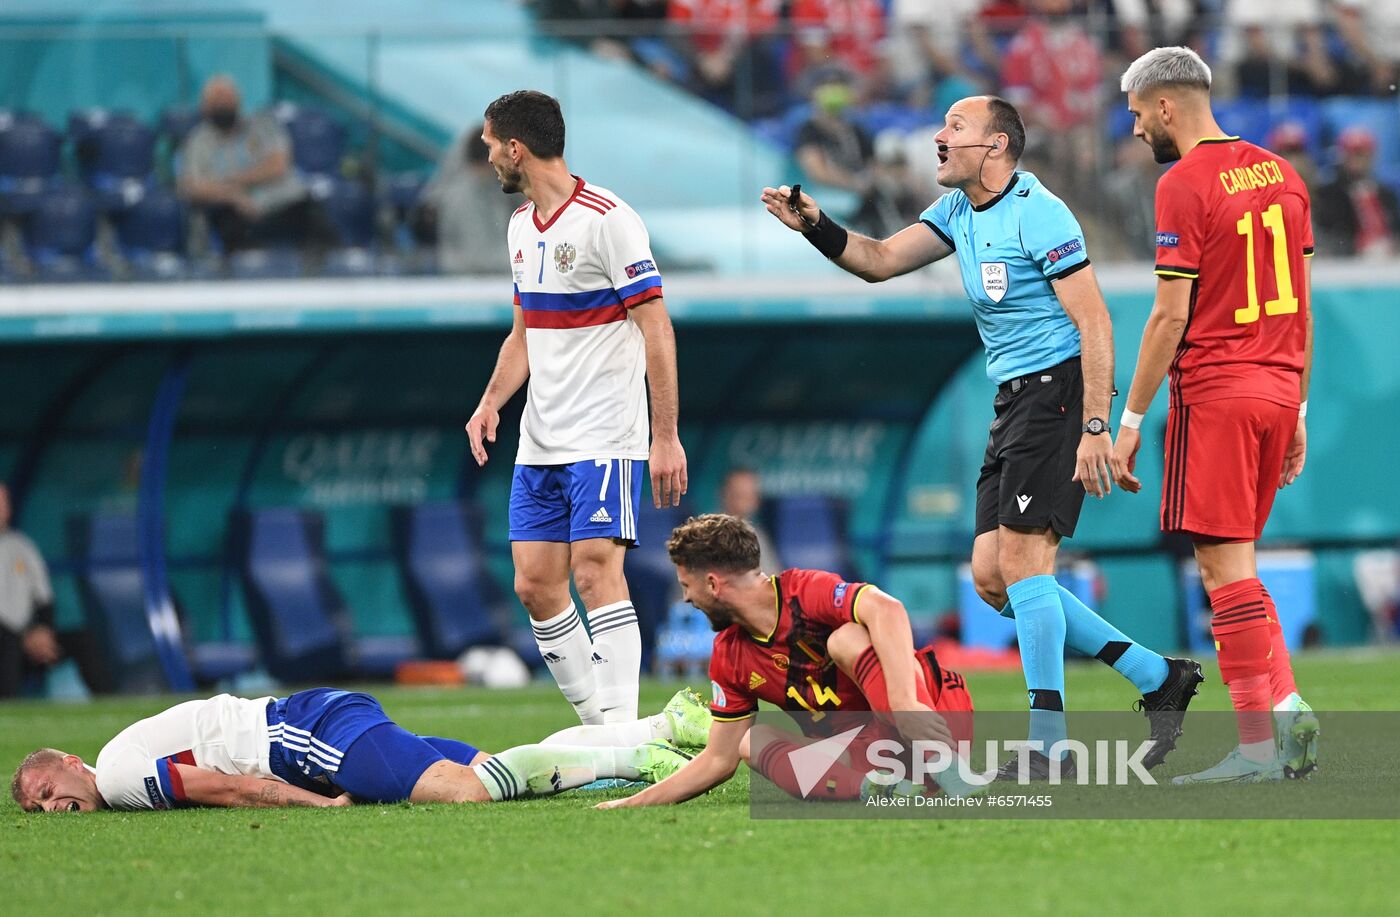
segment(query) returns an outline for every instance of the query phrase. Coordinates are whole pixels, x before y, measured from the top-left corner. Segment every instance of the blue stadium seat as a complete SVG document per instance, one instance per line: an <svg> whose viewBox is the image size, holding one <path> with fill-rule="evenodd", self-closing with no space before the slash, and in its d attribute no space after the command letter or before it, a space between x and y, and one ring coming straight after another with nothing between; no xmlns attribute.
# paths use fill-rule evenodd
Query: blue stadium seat
<svg viewBox="0 0 1400 917"><path fill-rule="evenodd" d="M105 649L117 688L123 692L168 690L145 609L142 570L138 546L137 516L131 513L100 513L89 516L74 516L69 521L70 550L78 565L78 584L88 626L99 638L97 643ZM212 684L252 670L256 663L254 648L242 643L211 642L187 645L186 651L192 674L198 684Z"/></svg>
<svg viewBox="0 0 1400 917"><path fill-rule="evenodd" d="M1285 122L1294 122L1301 126L1308 139L1308 150L1314 157L1321 154L1324 142L1323 119L1319 103L1311 97L1294 96L1263 98L1239 98L1212 102L1217 121L1226 132L1258 145L1267 145L1269 135L1274 127Z"/></svg>
<svg viewBox="0 0 1400 917"><path fill-rule="evenodd" d="M301 684L330 681L350 674L350 617L340 593L330 578L323 552L323 524L320 515L289 508L274 508L234 513L230 527L231 546L243 584L250 621L268 671L279 680Z"/></svg>
<svg viewBox="0 0 1400 917"><path fill-rule="evenodd" d="M372 193L360 182L335 179L322 203L327 215L339 234L341 247L366 249L374 245L376 233L376 205Z"/></svg>
<svg viewBox="0 0 1400 917"><path fill-rule="evenodd" d="M126 114L113 114L102 119L89 122L83 135L76 142L77 156L81 171L106 211L120 211L138 202L155 184L154 168L156 135L154 130L134 117Z"/></svg>
<svg viewBox="0 0 1400 917"><path fill-rule="evenodd" d="M60 135L34 115L6 113L0 120L0 211L12 215L30 214L57 180L60 164Z"/></svg>
<svg viewBox="0 0 1400 917"><path fill-rule="evenodd" d="M287 249L251 249L235 253L229 260L229 270L231 278L246 280L285 279L303 277L304 270L301 256L297 252Z"/></svg>
<svg viewBox="0 0 1400 917"><path fill-rule="evenodd" d="M691 514L687 506L654 508L645 484L637 513L638 546L628 551L624 560L624 570L631 598L637 613L642 639L644 668L648 667L656 642L657 631L671 605L680 595L675 571L665 547L672 530Z"/></svg>
<svg viewBox="0 0 1400 917"><path fill-rule="evenodd" d="M777 551L786 566L832 571L850 579L857 575L846 538L848 509L845 500L824 495L799 495L772 499L765 508L766 521Z"/></svg>
<svg viewBox="0 0 1400 917"><path fill-rule="evenodd" d="M144 195L139 201L119 215L114 221L118 243L135 279L148 280L183 280L189 271L185 256L186 213L182 202L166 189L155 188Z"/></svg>
<svg viewBox="0 0 1400 917"><path fill-rule="evenodd" d="M110 279L110 272L98 262L95 245L97 226L97 211L89 193L84 189L74 186L59 186L40 197L35 208L23 225L23 234L27 253L35 268L38 279L48 281L98 281Z"/></svg>
<svg viewBox="0 0 1400 917"><path fill-rule="evenodd" d="M471 646L503 642L497 620L509 614L505 594L491 576L482 556L479 517L459 502L434 502L391 508L391 532L401 578L425 655L435 658L452 659Z"/></svg>
<svg viewBox="0 0 1400 917"><path fill-rule="evenodd" d="M125 693L156 693L168 688L147 616L136 517L132 513L100 514L72 517L68 524L70 552L77 564L77 583L86 622L103 651L116 688Z"/></svg>
<svg viewBox="0 0 1400 917"><path fill-rule="evenodd" d="M191 130L200 123L202 117L199 111L195 109L171 108L162 113L159 124L159 132L167 141L177 146L182 143Z"/></svg>
<svg viewBox="0 0 1400 917"><path fill-rule="evenodd" d="M287 103L276 106L275 115L285 126L291 138L295 167L307 176L332 176L338 174L347 147L347 135L344 127L324 112Z"/></svg>

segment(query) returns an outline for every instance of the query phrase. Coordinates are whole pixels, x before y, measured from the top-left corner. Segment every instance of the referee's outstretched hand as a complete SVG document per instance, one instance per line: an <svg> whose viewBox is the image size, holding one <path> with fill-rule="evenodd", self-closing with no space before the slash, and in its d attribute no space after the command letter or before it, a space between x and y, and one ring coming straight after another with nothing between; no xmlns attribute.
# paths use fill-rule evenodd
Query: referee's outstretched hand
<svg viewBox="0 0 1400 917"><path fill-rule="evenodd" d="M799 190L797 197L797 212L793 211L791 189L787 184L777 188L765 187L760 198L768 211L787 227L798 232L805 232L817 223L821 212L819 207L811 196Z"/></svg>

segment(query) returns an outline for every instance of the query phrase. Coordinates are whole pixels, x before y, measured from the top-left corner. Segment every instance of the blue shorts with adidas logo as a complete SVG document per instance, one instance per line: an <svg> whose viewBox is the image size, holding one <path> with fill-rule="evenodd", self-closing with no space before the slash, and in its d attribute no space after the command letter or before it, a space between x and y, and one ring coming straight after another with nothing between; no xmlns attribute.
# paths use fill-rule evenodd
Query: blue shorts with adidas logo
<svg viewBox="0 0 1400 917"><path fill-rule="evenodd" d="M637 543L636 510L646 466L644 461L625 459L592 459L563 465L515 465L509 507L510 541L573 542L593 538L611 538L623 540L633 547Z"/></svg>

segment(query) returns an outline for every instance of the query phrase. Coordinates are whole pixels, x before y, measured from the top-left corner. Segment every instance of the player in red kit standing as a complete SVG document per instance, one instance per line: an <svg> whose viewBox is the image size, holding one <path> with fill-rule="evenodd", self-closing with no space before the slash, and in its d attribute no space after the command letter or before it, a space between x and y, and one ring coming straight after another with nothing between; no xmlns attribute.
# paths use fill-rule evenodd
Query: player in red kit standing
<svg viewBox="0 0 1400 917"><path fill-rule="evenodd" d="M1138 136L1150 145L1158 162L1178 161L1160 180L1156 192L1156 300L1145 330L1113 460L1114 475L1122 487L1136 493L1141 484L1133 474L1142 421L1165 375L1171 374L1161 529L1190 534L1212 610L1212 627L1220 667L1238 717L1241 745L1215 767L1175 779L1177 783L1254 782L1309 775L1316 767L1318 722L1297 691L1274 602L1256 574L1255 550L1278 490L1294 481L1303 470L1306 452L1305 421L1312 349L1310 299L1311 205L1305 184L1284 157L1222 132L1210 108L1211 71L1194 51L1177 47L1153 49L1132 64L1121 79Z"/></svg>

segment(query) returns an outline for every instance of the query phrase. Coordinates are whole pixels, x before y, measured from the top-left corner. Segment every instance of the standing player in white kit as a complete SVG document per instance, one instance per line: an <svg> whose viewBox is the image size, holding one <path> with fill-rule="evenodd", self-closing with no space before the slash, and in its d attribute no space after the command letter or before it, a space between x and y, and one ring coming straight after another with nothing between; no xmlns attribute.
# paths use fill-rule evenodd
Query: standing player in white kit
<svg viewBox="0 0 1400 917"><path fill-rule="evenodd" d="M687 486L686 456L679 440L675 342L647 232L637 214L611 192L571 174L563 158L565 127L558 100L537 91L517 91L501 97L486 108L483 137L504 192L521 191L528 200L511 218L507 236L515 286L514 323L480 403L466 426L476 462L487 462L485 442L495 442L499 409L529 380L510 500L510 528L516 593L529 612L541 655L584 724L636 720L642 639L623 573L624 552L636 543L636 503L642 491L638 463L649 461L654 505L677 505ZM586 608L591 639L582 624L568 588L571 574Z"/></svg>

